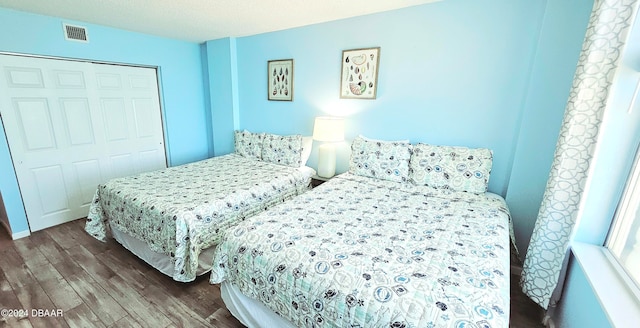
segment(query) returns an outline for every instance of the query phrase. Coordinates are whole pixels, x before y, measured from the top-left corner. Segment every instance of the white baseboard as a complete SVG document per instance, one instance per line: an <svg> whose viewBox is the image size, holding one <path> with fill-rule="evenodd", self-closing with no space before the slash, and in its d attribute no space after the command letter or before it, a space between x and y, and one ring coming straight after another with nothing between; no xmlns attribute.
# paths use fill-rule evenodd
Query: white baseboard
<svg viewBox="0 0 640 328"><path fill-rule="evenodd" d="M18 232L16 233L12 233L12 239L15 240L23 238L30 236L30 232L29 230L25 230L25 231Z"/></svg>
<svg viewBox="0 0 640 328"><path fill-rule="evenodd" d="M15 233L13 233L7 222L3 220L0 220L0 222L2 225L11 236L12 238L12 240L16 240L22 238L30 236L30 231L28 230L23 231Z"/></svg>

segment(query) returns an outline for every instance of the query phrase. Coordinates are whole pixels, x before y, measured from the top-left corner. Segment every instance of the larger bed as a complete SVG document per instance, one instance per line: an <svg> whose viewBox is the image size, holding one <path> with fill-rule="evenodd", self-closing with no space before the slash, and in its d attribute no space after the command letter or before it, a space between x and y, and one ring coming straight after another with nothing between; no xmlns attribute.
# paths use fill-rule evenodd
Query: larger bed
<svg viewBox="0 0 640 328"><path fill-rule="evenodd" d="M230 311L249 327L289 326L362 327L509 327L509 259L511 228L509 212L503 197L486 192L492 153L487 150L388 143L357 138L353 145L350 171L334 178L311 191L253 217L231 228L215 251L210 283L221 283L222 296Z"/></svg>
<svg viewBox="0 0 640 328"><path fill-rule="evenodd" d="M303 165L306 160L305 150L310 150L310 142L303 143L302 136L280 136L265 134L256 134L245 132L236 132L236 153L220 156L197 162L123 178L113 179L97 188L88 216L85 231L102 241L111 236L132 252L160 271L178 281L187 282L210 269L212 252L224 231L238 222L306 191L310 188L310 181L315 171Z"/></svg>

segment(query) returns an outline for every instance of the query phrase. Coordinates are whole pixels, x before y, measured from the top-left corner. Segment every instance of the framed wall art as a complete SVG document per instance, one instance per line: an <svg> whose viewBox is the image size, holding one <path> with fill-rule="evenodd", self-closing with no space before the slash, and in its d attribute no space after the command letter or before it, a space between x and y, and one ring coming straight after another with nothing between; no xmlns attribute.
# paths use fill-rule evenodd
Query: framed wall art
<svg viewBox="0 0 640 328"><path fill-rule="evenodd" d="M293 79L294 75L293 68L294 68L293 59L285 59L281 60L272 60L268 61L268 100L281 101L293 101Z"/></svg>
<svg viewBox="0 0 640 328"><path fill-rule="evenodd" d="M341 82L340 87L340 98L371 99L375 99L377 90L377 78L379 65L380 47L346 50L342 52Z"/></svg>

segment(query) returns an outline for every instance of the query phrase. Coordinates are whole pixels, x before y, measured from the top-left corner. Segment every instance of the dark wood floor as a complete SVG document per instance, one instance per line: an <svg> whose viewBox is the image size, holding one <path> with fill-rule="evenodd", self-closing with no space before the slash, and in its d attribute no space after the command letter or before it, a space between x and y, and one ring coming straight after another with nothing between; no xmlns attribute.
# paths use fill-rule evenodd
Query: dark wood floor
<svg viewBox="0 0 640 328"><path fill-rule="evenodd" d="M78 220L34 233L29 237L11 241L4 229L0 226L0 310L28 309L28 314L23 317L8 316L5 310L0 317L0 327L243 327L227 310L221 298L218 286L209 284L206 275L189 284L179 283L153 269L112 240L102 244L86 234L83 229L84 220ZM540 327L540 309L517 289L517 276L512 276L512 296L511 327ZM34 313L33 309L49 310L49 312Z"/></svg>

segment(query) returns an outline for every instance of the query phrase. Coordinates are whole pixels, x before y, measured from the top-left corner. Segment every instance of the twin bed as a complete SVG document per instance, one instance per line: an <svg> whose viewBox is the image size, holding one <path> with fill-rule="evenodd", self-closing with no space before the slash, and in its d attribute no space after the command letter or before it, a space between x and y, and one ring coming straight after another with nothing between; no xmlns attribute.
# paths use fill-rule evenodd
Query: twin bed
<svg viewBox="0 0 640 328"><path fill-rule="evenodd" d="M249 327L300 327L305 326L348 327L509 327L509 258L511 226L507 205L500 196L486 192L493 157L489 150L372 140L359 137L353 141L349 172L339 175L310 191L251 216L247 215L224 226L216 224L219 229L209 261L211 268L210 282L221 284L222 297L232 314Z"/></svg>
<svg viewBox="0 0 640 328"><path fill-rule="evenodd" d="M299 135L287 136L236 131L236 153L229 154L201 161L128 177L113 179L98 187L88 214L85 230L97 239L104 241L111 236L133 253L161 272L180 282L192 281L199 275L208 272L211 266L212 251L226 230L236 223L308 190L315 171L303 165L309 156L312 140Z"/></svg>

